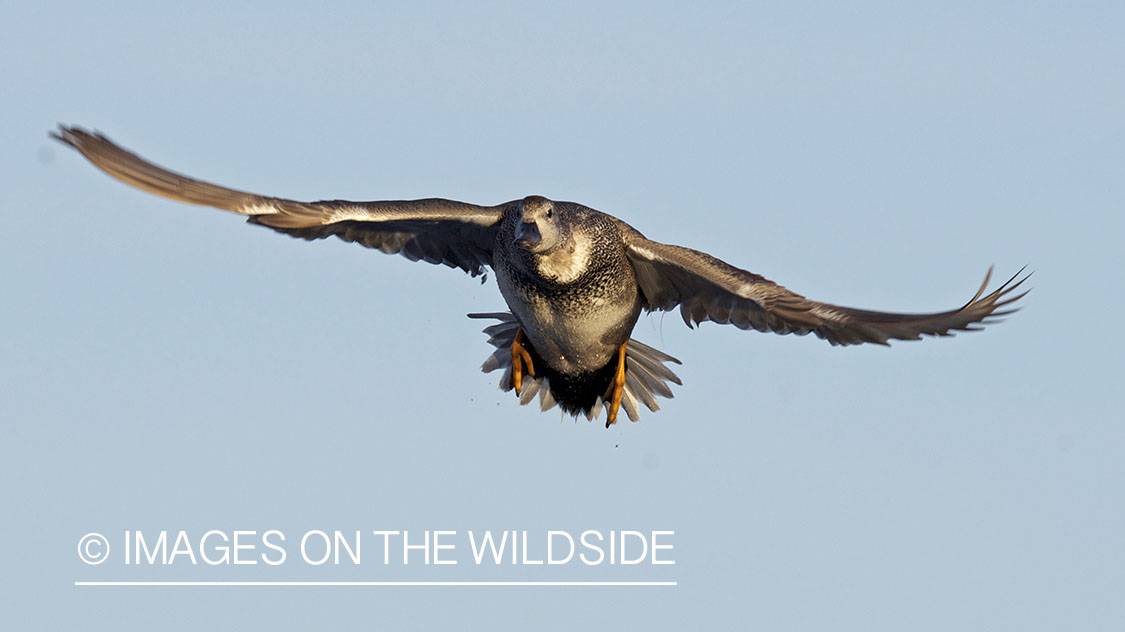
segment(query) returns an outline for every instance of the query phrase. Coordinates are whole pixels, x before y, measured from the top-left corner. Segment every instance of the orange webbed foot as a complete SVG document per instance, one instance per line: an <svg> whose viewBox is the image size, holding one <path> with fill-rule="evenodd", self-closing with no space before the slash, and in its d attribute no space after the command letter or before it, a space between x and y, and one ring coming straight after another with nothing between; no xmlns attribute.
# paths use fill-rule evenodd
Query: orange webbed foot
<svg viewBox="0 0 1125 632"><path fill-rule="evenodd" d="M528 351L523 344L526 338L521 328L517 333L512 345L512 384L518 396L521 393L524 370L526 367L526 373L531 376L535 375L534 365Z"/></svg>
<svg viewBox="0 0 1125 632"><path fill-rule="evenodd" d="M620 408L623 396L625 383L625 365L626 351L628 340L620 346L618 352L617 367L615 373L614 378L607 396L610 401L610 406L606 422L607 428L615 422Z"/></svg>

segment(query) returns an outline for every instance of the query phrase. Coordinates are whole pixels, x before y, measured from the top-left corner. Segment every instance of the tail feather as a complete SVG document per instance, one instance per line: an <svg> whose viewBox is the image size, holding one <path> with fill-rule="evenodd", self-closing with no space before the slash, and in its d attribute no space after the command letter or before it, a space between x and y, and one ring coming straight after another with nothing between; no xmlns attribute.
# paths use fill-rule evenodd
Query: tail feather
<svg viewBox="0 0 1125 632"><path fill-rule="evenodd" d="M680 365L680 360L631 338L626 348L626 379L621 405L631 421L640 420L640 403L654 412L659 410L657 396L671 399L673 394L668 382L681 385L681 381L666 364L673 362ZM535 376L524 376L519 400L521 405L530 404L538 393L541 411L546 411L557 405L574 416L583 415L589 420L597 419L604 408L608 414L611 403L599 395L587 400L577 400L573 392L573 384L563 385L562 376L555 376L558 384L552 386L550 377L545 370L539 370ZM512 313L469 314L470 318L499 320L483 330L496 350L483 363L482 372L504 370L498 387L505 392L513 390L511 348L520 326Z"/></svg>

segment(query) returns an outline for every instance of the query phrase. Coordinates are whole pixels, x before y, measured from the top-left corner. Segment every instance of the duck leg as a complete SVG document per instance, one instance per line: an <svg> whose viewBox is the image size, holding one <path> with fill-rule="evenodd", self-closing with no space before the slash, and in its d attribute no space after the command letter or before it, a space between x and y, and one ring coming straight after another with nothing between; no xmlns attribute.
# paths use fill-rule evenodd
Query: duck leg
<svg viewBox="0 0 1125 632"><path fill-rule="evenodd" d="M535 375L534 367L529 353L523 344L526 339L522 330L523 329L519 329L512 344L512 384L518 396L521 392L524 367L526 363L527 374L531 376Z"/></svg>
<svg viewBox="0 0 1125 632"><path fill-rule="evenodd" d="M606 422L607 428L615 422L618 414L623 396L625 381L625 365L626 349L628 342L627 340L619 347L617 366L609 393L610 405Z"/></svg>

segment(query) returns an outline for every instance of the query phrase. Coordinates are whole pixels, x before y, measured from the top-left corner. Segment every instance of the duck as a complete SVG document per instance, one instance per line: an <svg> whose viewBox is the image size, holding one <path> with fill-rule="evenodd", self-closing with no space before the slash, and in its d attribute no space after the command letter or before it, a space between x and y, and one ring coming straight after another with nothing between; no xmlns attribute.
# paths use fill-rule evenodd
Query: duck
<svg viewBox="0 0 1125 632"><path fill-rule="evenodd" d="M501 371L500 390L515 392L521 405L538 399L542 411L558 405L564 413L596 420L604 409L607 428L616 423L622 409L631 421L640 419L640 406L659 411L657 397L672 398L671 384L683 385L671 366L680 360L630 337L641 313L677 309L688 328L707 321L775 334L814 335L833 345L888 344L892 340L910 340L976 330L1019 309L1011 305L1028 292L1015 293L1031 275L1022 269L988 293L992 267L973 297L961 307L937 313L893 313L846 307L810 300L756 273L741 269L699 250L654 241L616 217L581 204L533 195L491 206L438 198L377 201L328 200L305 202L251 193L206 182L163 168L114 143L102 133L61 124L48 135L83 155L92 165L121 182L165 198L241 214L251 223L307 241L334 237L387 253L462 270L475 278L491 269L508 311L468 314L472 318L496 321L483 330L494 350L481 367L484 372Z"/></svg>

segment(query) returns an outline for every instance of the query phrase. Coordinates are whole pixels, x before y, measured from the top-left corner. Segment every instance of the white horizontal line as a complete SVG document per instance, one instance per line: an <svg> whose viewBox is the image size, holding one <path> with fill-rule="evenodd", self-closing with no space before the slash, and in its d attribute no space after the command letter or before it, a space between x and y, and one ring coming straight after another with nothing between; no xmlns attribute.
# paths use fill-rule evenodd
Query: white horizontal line
<svg viewBox="0 0 1125 632"><path fill-rule="evenodd" d="M74 586L121 587L158 586L163 587L336 587L342 586L363 587L454 587L465 586L510 587L528 586L539 587L633 587L678 586L677 581L75 581Z"/></svg>

